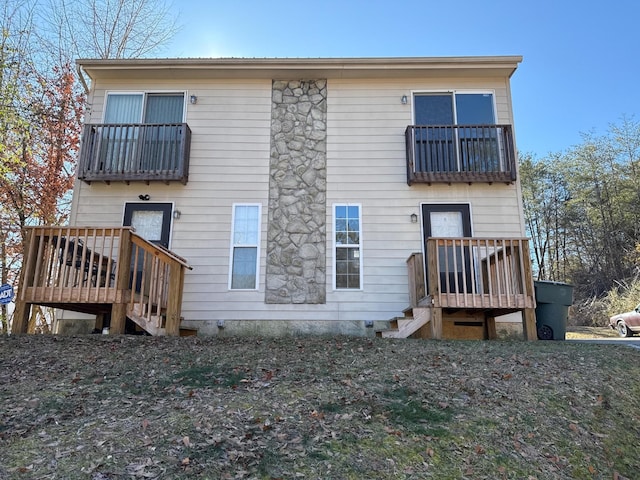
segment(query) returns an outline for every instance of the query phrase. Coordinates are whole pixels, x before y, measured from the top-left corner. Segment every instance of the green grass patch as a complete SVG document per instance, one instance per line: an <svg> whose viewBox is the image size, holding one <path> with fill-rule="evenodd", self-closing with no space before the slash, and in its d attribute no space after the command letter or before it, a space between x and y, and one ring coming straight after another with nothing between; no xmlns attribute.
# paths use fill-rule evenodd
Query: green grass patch
<svg viewBox="0 0 640 480"><path fill-rule="evenodd" d="M448 431L446 425L453 419L453 413L450 408L443 408L431 406L422 401L414 390L406 387L400 387L393 389L386 389L381 393L382 403L381 407L383 414L393 423L415 434L419 434L439 437L447 435Z"/></svg>

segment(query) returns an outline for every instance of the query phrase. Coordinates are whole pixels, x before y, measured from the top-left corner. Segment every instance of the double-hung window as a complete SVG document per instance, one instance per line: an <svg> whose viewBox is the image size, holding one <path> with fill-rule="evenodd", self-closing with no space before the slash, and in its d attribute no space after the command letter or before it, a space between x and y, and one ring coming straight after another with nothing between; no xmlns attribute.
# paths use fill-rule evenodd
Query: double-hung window
<svg viewBox="0 0 640 480"><path fill-rule="evenodd" d="M260 228L261 204L233 204L231 249L230 260L229 288L233 290L254 290L258 288Z"/></svg>
<svg viewBox="0 0 640 480"><path fill-rule="evenodd" d="M351 289L357 290L362 288L362 263L361 228L361 206L352 204L334 205L334 276L334 285L336 290Z"/></svg>

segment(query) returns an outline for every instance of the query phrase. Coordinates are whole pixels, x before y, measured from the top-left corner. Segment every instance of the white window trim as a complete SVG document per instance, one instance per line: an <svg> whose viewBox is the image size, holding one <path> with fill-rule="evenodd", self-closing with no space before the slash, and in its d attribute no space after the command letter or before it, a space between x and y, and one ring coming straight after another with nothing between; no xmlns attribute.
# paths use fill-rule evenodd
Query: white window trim
<svg viewBox="0 0 640 480"><path fill-rule="evenodd" d="M186 122L187 109L188 105L188 90L157 90L135 91L106 90L105 93L103 109L101 116L101 123L105 123L106 108L109 95L143 95L142 111L138 123L142 123L144 117L146 105L146 100L147 94L183 94L183 116L182 123Z"/></svg>
<svg viewBox="0 0 640 480"><path fill-rule="evenodd" d="M260 250L261 238L262 216L262 203L232 203L232 213L230 233L229 265L228 280L228 289L233 292L250 291L256 291L259 289L260 269ZM244 289L232 288L233 260L234 247L256 247L256 275L254 288ZM258 207L257 244L234 244L234 234L236 207L241 206Z"/></svg>
<svg viewBox="0 0 640 480"><path fill-rule="evenodd" d="M332 259L333 266L332 283L332 287L334 291L341 292L355 292L364 290L363 261L363 239L362 208L362 204L358 203L341 202L332 204ZM337 248L341 248L336 243L336 209L341 206L350 207L358 207L359 217L359 244L358 244L360 259L359 264L360 288L339 288L336 286L337 266L336 264L337 260L336 252ZM344 245L345 248L352 247L355 245Z"/></svg>
<svg viewBox="0 0 640 480"><path fill-rule="evenodd" d="M423 94L451 94L455 97L456 94L491 94L492 97L494 120L496 124L500 124L498 116L496 93L495 89L458 89L426 90L421 89L417 90L411 90L411 114L412 122L415 126L415 104L414 97ZM455 100L454 102L454 121L457 125L457 111L455 108Z"/></svg>

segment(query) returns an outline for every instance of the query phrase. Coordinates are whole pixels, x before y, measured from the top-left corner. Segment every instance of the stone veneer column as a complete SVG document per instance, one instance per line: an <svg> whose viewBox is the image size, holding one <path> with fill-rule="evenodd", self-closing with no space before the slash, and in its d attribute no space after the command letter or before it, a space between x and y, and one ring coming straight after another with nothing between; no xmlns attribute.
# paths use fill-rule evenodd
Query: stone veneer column
<svg viewBox="0 0 640 480"><path fill-rule="evenodd" d="M326 80L290 81L274 80L272 86L271 141L265 302L269 304L323 304L326 300Z"/></svg>

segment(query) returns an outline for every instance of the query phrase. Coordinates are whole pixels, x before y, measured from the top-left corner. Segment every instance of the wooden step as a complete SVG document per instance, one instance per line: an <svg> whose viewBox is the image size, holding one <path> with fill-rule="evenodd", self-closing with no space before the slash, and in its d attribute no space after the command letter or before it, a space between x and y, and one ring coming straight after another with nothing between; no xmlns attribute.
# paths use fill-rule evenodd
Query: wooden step
<svg viewBox="0 0 640 480"><path fill-rule="evenodd" d="M427 307L416 307L414 308L405 310L405 315L407 315L410 309L412 316L396 317L390 320L390 328L386 330L377 331L376 334L378 337L389 338L407 338L415 333L430 322L432 309Z"/></svg>

